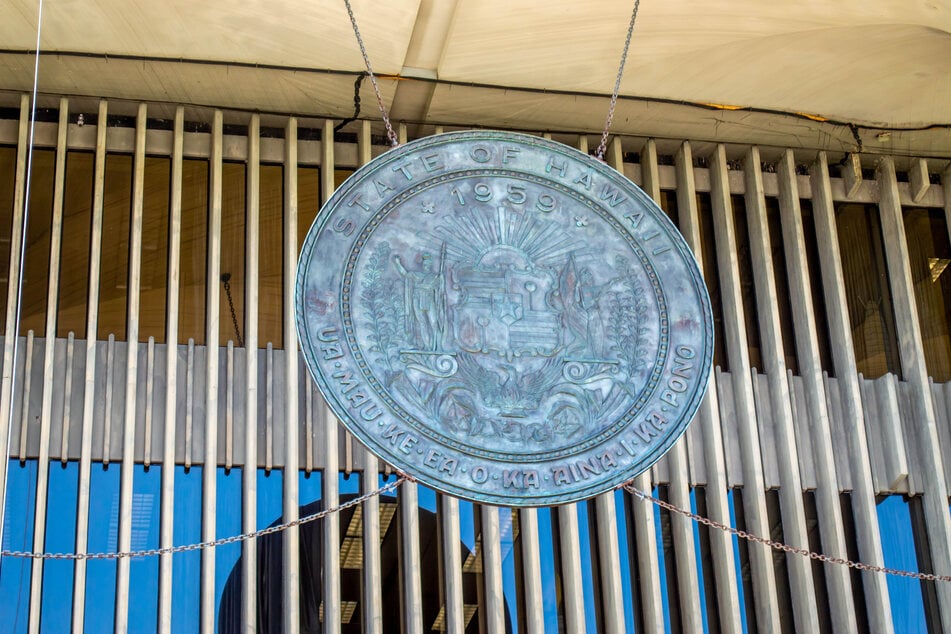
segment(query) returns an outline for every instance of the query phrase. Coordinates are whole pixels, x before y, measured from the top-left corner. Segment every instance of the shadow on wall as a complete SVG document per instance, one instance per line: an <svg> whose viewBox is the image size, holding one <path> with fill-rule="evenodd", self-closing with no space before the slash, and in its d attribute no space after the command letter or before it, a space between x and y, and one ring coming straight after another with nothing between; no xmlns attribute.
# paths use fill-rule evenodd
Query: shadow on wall
<svg viewBox="0 0 951 634"><path fill-rule="evenodd" d="M361 582L364 550L362 537L363 507L357 506L337 513L340 524L341 633L362 632ZM380 495L380 505L382 622L385 630L398 629L403 620L401 606L403 567L414 563L401 561L397 497ZM317 520L300 526L300 631L307 633L322 633L323 612L321 575L324 520ZM283 631L282 595L284 578L282 557L283 533L278 532L259 539L257 552L258 580L257 629L263 633ZM419 507L420 558L419 569L422 585L422 619L425 630L444 630L444 611L440 588L441 566L437 515ZM473 557L464 542L461 546L464 613L466 632L480 632L479 588L482 583L481 556ZM241 632L242 561L239 557L224 587L219 608L218 632L224 634ZM319 500L300 508L300 517L320 512L324 505ZM340 503L355 499L356 494L340 495ZM513 631L506 606L506 632ZM279 518L272 525L282 522Z"/></svg>

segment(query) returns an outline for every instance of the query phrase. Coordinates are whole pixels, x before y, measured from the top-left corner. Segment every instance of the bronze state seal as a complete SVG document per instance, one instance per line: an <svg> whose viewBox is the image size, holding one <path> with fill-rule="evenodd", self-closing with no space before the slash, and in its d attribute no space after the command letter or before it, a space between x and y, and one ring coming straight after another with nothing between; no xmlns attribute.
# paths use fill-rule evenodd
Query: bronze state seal
<svg viewBox="0 0 951 634"><path fill-rule="evenodd" d="M328 405L348 429L376 455L435 489L476 502L517 506L549 505L588 498L624 483L656 462L684 432L703 396L710 373L713 332L710 303L694 257L672 223L641 190L611 168L572 148L540 138L502 132L479 131L443 134L418 140L386 152L350 176L321 210L303 245L297 280L297 322L305 359Z"/></svg>

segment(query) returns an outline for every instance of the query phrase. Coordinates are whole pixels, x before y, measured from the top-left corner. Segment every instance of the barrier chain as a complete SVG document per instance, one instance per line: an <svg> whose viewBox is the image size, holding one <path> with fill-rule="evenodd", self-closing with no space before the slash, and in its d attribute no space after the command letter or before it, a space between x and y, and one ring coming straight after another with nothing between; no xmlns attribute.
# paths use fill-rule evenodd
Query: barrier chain
<svg viewBox="0 0 951 634"><path fill-rule="evenodd" d="M839 557L831 556L796 547L770 539L764 538L699 515L643 492L629 484L624 484L623 488L636 497L654 504L669 511L686 517L700 524L726 532L743 539L754 543L758 543L783 552L792 553L821 562L842 565L858 570L870 572L878 572L890 575L927 581L934 581L951 582L951 576L909 571L862 563Z"/></svg>
<svg viewBox="0 0 951 634"><path fill-rule="evenodd" d="M392 491L405 482L416 480L405 474L400 474L398 479L375 490L330 509L323 510L285 523L238 535L185 545L126 552L68 553L42 553L0 550L0 557L10 557L47 560L112 560L124 558L137 558L201 550L244 541L276 533L314 521L358 505L375 496Z"/></svg>
<svg viewBox="0 0 951 634"><path fill-rule="evenodd" d="M238 535L185 545L125 552L67 553L40 553L21 551L0 550L0 557L9 557L48 560L113 560L123 558L138 558L193 551L241 542L276 533L321 519L330 515L358 505L377 495L391 492L405 482L416 480L405 473L400 473L398 479L379 488L333 508L320 511L289 522ZM802 556L816 561L846 566L853 569L925 581L942 582L951 582L951 576L917 572L867 564L819 553L755 535L686 510L639 490L629 483L622 487L637 498L654 504L670 512L676 513L708 527L720 530L742 539L767 546L773 549Z"/></svg>

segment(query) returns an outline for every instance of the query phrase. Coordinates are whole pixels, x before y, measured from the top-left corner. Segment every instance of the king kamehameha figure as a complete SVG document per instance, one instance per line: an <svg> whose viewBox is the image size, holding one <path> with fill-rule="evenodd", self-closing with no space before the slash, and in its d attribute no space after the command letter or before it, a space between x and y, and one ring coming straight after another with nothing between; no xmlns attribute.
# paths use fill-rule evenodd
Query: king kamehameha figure
<svg viewBox="0 0 951 634"><path fill-rule="evenodd" d="M445 272L446 246L443 242L438 262L434 262L431 253L421 254L422 270L412 271L406 269L399 255L392 256L394 263L404 282L404 324L406 334L418 351L434 352L443 349L446 331L447 309L446 285Z"/></svg>
<svg viewBox="0 0 951 634"><path fill-rule="evenodd" d="M382 381L408 415L435 422L441 431L485 449L506 451L516 442L553 449L599 429L643 385L642 336L648 304L624 261L613 268L623 274L611 277L583 237L545 218L501 207L466 209L451 216L419 240L436 248L412 251L413 244L403 246L402 254L391 253L389 242L380 242L372 251L364 269L361 296L367 328L366 347L387 367Z"/></svg>

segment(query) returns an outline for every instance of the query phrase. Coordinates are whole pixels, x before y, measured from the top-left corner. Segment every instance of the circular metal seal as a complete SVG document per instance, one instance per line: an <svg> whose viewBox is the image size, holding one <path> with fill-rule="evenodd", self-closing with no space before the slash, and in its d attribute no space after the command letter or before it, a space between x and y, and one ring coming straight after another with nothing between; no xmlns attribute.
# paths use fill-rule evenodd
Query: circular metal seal
<svg viewBox="0 0 951 634"><path fill-rule="evenodd" d="M656 462L684 432L703 396L711 370L713 329L709 298L692 253L668 218L642 191L616 171L574 149L544 139L503 132L479 131L434 135L391 150L352 174L321 210L303 245L297 280L297 323L305 359L327 403L344 425L376 455L435 489L476 502L515 506L538 506L586 499L624 483Z"/></svg>

